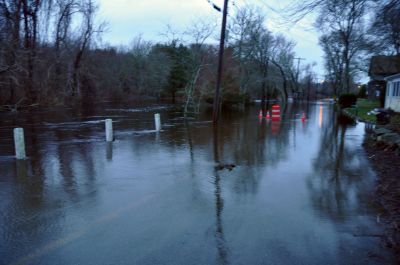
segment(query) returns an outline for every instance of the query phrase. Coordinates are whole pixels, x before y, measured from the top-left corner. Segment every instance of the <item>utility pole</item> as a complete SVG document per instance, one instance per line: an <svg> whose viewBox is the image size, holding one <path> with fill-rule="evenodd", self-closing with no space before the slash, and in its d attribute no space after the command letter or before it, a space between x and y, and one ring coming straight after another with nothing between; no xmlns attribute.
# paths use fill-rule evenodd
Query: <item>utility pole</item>
<svg viewBox="0 0 400 265"><path fill-rule="evenodd" d="M299 58L295 58L293 59L298 61L297 64L297 69L296 78L296 82L298 82L299 72L300 61L303 60L305 60L305 58L297 57Z"/></svg>
<svg viewBox="0 0 400 265"><path fill-rule="evenodd" d="M305 60L305 58L297 57L299 58L295 58L293 59L298 61L297 64L296 80L295 80L297 88L298 91L299 89L299 81L298 83L299 75L299 70L300 62L301 60Z"/></svg>
<svg viewBox="0 0 400 265"><path fill-rule="evenodd" d="M228 0L224 0L223 15L222 25L221 30L220 44L219 51L219 57L218 68L215 93L213 105L213 123L216 124L218 120L219 116L220 102L220 91L222 75L223 67L223 60L224 50L225 40L226 26L227 14L228 4Z"/></svg>

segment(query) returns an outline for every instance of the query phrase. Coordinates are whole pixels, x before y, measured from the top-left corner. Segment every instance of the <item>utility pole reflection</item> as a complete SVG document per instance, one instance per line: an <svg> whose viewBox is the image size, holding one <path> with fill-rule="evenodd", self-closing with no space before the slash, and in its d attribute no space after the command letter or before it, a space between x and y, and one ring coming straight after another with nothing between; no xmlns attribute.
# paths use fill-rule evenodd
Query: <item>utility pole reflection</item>
<svg viewBox="0 0 400 265"><path fill-rule="evenodd" d="M225 243L222 220L222 216L223 208L224 204L222 196L221 183L221 179L217 167L214 167L214 171L215 177L214 182L215 188L214 195L215 193L216 216L216 226L215 237L217 246L218 254L218 259L217 257L218 264L228 264L227 254L228 252ZM219 152L218 130L218 126L217 124L213 126L213 142L214 160L216 166L220 163Z"/></svg>

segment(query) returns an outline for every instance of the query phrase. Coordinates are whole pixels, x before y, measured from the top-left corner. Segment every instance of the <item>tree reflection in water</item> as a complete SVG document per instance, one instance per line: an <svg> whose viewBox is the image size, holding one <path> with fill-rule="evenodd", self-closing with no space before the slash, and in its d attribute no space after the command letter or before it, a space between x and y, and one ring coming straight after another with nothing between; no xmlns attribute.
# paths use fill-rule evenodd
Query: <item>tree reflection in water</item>
<svg viewBox="0 0 400 265"><path fill-rule="evenodd" d="M307 184L310 191L312 206L321 214L325 217L341 222L346 221L346 217L358 213L365 212L368 200L366 191L370 188L370 181L371 172L364 157L360 155L361 147L351 143L351 136L347 133L349 129L353 129L355 124L351 121L333 111L331 112L331 120L338 120L322 128L320 148L313 163L314 172L308 179Z"/></svg>

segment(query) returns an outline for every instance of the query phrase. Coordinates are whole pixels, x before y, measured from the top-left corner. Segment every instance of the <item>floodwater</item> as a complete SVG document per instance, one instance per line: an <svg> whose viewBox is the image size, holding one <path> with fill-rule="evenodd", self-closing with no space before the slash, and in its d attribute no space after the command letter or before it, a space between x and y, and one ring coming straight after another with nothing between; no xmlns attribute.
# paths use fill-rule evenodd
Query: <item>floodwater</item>
<svg viewBox="0 0 400 265"><path fill-rule="evenodd" d="M214 128L207 112L196 119L182 120L182 114L171 105L99 107L88 110L39 110L33 113L1 114L0 131L0 264L245 264L389 264L393 262L390 254L381 247L380 237L383 233L378 217L379 211L372 205L375 175L361 146L365 132L363 123L354 124L338 116L330 104L316 102L309 105L288 105L283 111L282 121L278 123L258 119L258 109L224 112L219 126ZM28 160L15 162L13 154L12 128L20 126L25 129ZM104 118L113 118L115 142L105 143ZM160 112L164 130L158 133L154 131L153 115ZM232 170L215 168L219 164L236 164ZM300 114L306 112L307 120L302 123Z"/></svg>

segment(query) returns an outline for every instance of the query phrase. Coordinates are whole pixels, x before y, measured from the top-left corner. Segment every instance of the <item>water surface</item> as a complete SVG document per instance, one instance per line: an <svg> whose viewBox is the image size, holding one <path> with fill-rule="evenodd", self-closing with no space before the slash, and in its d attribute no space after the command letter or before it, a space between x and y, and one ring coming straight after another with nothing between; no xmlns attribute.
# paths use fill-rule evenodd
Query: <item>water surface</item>
<svg viewBox="0 0 400 265"><path fill-rule="evenodd" d="M184 120L181 113L172 105L127 107L123 106L110 106L78 110L42 110L31 113L1 114L0 131L0 264L290 264L386 264L392 262L391 257L380 245L381 228L377 221L378 210L371 204L374 187L375 175L361 146L364 135L364 125L341 119L331 105L319 102L308 105L289 105L283 109L282 122L260 121L257 116L258 108L224 112L219 126L215 128L209 120L211 115L206 113L195 119ZM28 160L16 162L13 157L12 129L19 126L25 129ZM112 143L104 142L104 118L112 118L116 140ZM154 132L153 114L160 111L164 129L158 133ZM235 169L216 170L217 164L235 164ZM304 111L307 119L304 123L300 120Z"/></svg>

